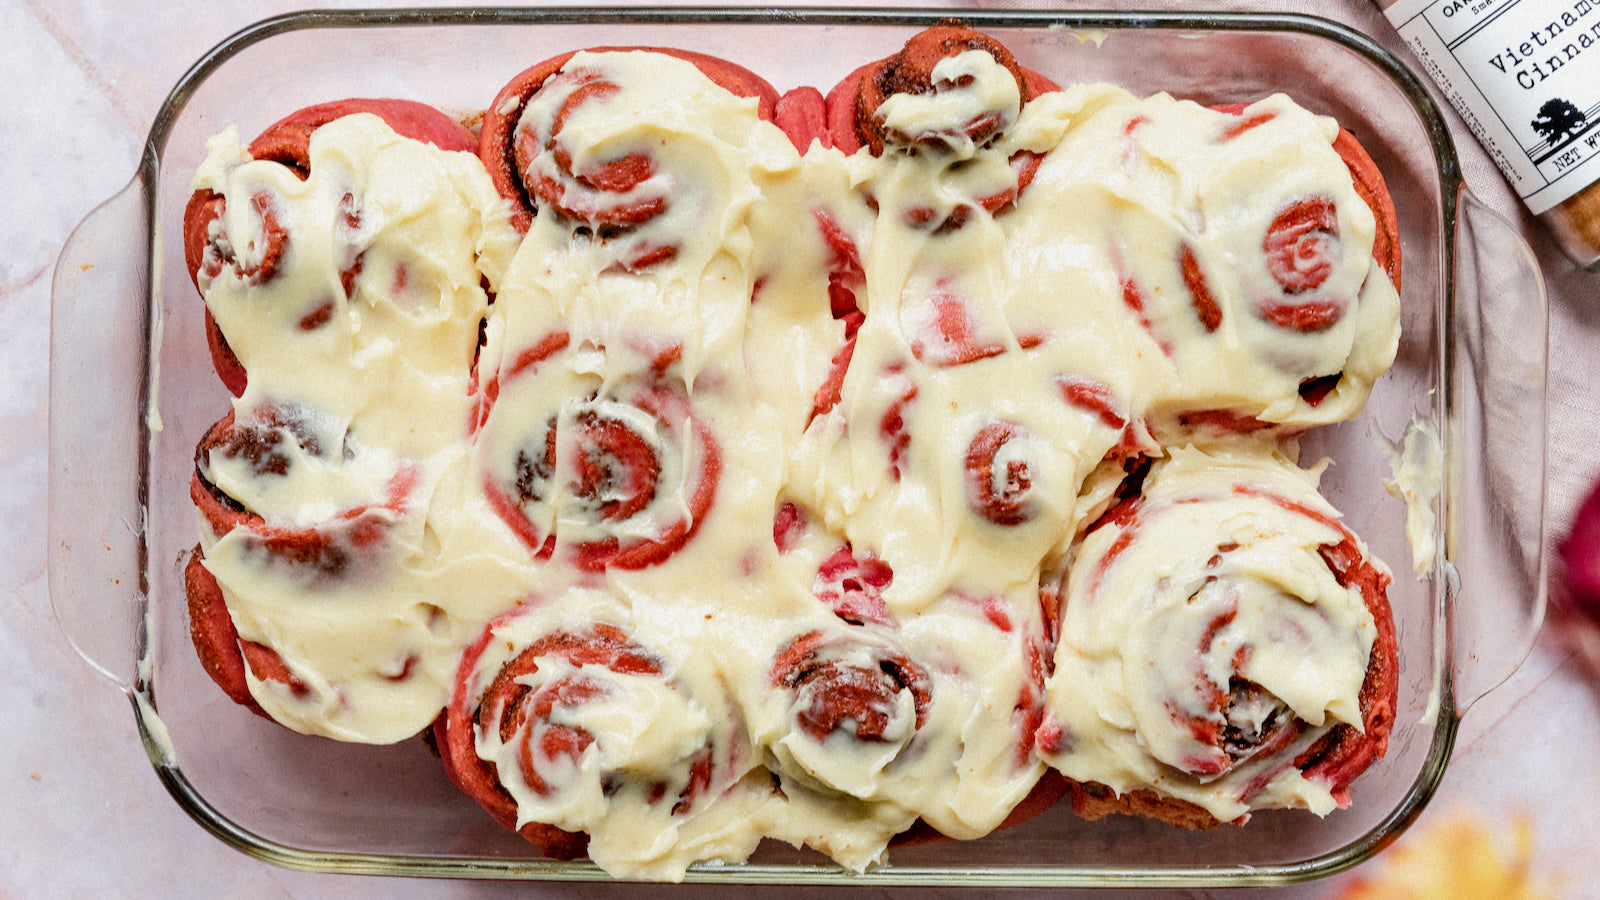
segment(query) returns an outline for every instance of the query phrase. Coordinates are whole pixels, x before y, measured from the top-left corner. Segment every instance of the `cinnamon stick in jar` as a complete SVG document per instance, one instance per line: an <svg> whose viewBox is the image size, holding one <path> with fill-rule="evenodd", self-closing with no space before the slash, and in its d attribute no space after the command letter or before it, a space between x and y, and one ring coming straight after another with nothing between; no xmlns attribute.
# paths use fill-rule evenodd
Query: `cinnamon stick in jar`
<svg viewBox="0 0 1600 900"><path fill-rule="evenodd" d="M1577 264L1600 272L1600 4L1583 0L1375 0L1533 213L1548 227L1557 244Z"/></svg>

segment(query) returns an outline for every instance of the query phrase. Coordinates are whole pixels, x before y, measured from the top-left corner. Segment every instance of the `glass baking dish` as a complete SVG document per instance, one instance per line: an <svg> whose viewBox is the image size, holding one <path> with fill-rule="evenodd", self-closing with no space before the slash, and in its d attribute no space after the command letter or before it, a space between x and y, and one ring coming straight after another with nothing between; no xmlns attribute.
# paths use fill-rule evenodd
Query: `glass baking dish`
<svg viewBox="0 0 1600 900"><path fill-rule="evenodd" d="M807 83L825 90L859 64L894 53L911 33L949 15L949 10L483 10L305 12L267 20L234 35L197 62L174 88L154 124L133 182L84 219L58 261L53 296L49 563L51 595L61 626L87 661L128 694L153 767L180 805L221 840L275 864L305 869L399 875L529 879L605 879L591 863L546 860L451 786L422 740L375 748L300 736L237 707L208 681L189 643L182 568L197 531L188 492L195 442L228 404L208 357L201 302L186 274L178 228L206 137L232 123L248 136L301 105L348 96L407 96L464 116L481 109L512 74L560 51L597 45L644 44L702 50L749 66L782 90ZM1396 576L1391 592L1400 637L1400 709L1387 756L1354 784L1352 807L1321 819L1304 812L1259 812L1248 825L1193 833L1132 817L1082 822L1066 806L978 841L893 848L886 864L855 876L810 853L769 842L747 864L694 866L689 881L1012 886L1230 886L1282 884L1328 875L1360 862L1394 839L1421 810L1443 776L1461 715L1524 659L1543 616L1545 306L1537 265L1518 234L1465 192L1448 129L1418 78L1371 40L1326 20L1280 15L969 12L962 19L1007 43L1021 62L1061 83L1110 80L1141 94L1164 91L1210 105L1283 91L1355 132L1383 171L1399 211L1404 262L1403 335L1397 360L1359 419L1305 437L1302 458L1332 457L1324 491ZM1436 518L1408 541L1407 508L1384 488L1393 471L1388 444L1407 432L1439 440L1443 488L1414 504ZM1413 547L1435 557L1413 575Z"/></svg>

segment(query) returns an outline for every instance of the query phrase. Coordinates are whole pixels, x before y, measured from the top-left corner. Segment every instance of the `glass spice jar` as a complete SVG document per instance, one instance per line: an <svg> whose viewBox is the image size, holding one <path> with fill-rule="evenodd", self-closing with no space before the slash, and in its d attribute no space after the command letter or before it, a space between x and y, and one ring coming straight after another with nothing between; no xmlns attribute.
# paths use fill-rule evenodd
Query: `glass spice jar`
<svg viewBox="0 0 1600 900"><path fill-rule="evenodd" d="M1600 0L1376 0L1384 13L1534 214L1548 227L1555 241L1574 262L1591 270L1600 270Z"/></svg>

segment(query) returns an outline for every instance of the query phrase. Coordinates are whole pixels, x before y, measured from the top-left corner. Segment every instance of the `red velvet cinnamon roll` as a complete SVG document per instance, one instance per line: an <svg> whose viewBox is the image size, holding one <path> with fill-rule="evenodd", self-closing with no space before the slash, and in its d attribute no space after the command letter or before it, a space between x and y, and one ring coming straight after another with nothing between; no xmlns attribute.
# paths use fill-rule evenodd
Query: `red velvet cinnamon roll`
<svg viewBox="0 0 1600 900"><path fill-rule="evenodd" d="M259 551L297 570L307 582L325 578L362 577L385 548L385 531L408 509L419 476L415 466L350 442L335 447L313 411L270 402L252 411L243 421L232 411L212 427L196 450L196 471L191 483L191 498L214 534L221 536L245 528ZM309 504L297 504L294 495L307 489L306 481L324 494ZM268 520L250 504L298 513Z"/></svg>
<svg viewBox="0 0 1600 900"><path fill-rule="evenodd" d="M904 155L927 154L961 164L961 176L951 166L941 178L966 197L954 204L947 197L896 198L895 208L880 211L900 218L912 227L942 233L959 229L978 211L995 214L1010 206L1027 187L1037 169L1041 154L1023 147L1011 151L994 165L975 166L979 150L991 147L1016 121L1023 104L1058 87L1040 74L1020 67L1008 49L991 37L956 24L935 26L912 37L899 53L855 70L828 93L825 103L830 144L849 154L864 148L877 157L889 150Z"/></svg>
<svg viewBox="0 0 1600 900"><path fill-rule="evenodd" d="M1304 807L1321 814L1348 803L1350 783L1384 752L1395 714L1398 670L1394 627L1385 592L1390 577L1316 491L1316 476L1275 455L1185 449L1154 465L1139 493L1112 509L1081 541L1062 601L1061 633L1049 686L1049 714L1036 735L1044 759L1080 785L1074 793L1079 811L1093 818L1110 811L1144 813L1192 828L1242 820L1255 808Z"/></svg>
<svg viewBox="0 0 1600 900"><path fill-rule="evenodd" d="M848 848L814 835L789 836L818 846L850 866L875 855L891 837L919 819L937 833L969 840L1004 825L1014 807L1031 797L1028 815L1039 811L1061 786L1036 788L1044 769L1034 751L1034 734L1043 715L1046 642L1040 606L1031 596L1019 605L1009 598L955 590L912 615L891 616L881 596L894 581L893 570L870 554L845 546L825 556L816 576L815 595L837 618L813 618L812 627L777 644L763 686L744 686L752 737L782 781L796 822L836 819L843 809L857 821L835 824L841 834L852 834ZM810 529L791 513L779 515L774 535L794 553L811 556Z"/></svg>
<svg viewBox="0 0 1600 900"><path fill-rule="evenodd" d="M1333 194L1310 191L1284 201L1265 228L1258 251L1269 278L1244 281L1251 303L1238 309L1273 332L1256 340L1256 352L1271 356L1273 346L1292 365L1302 365L1298 390L1300 405L1290 416L1310 421L1331 421L1354 414L1364 402L1371 380L1388 367L1388 359L1371 352L1386 345L1390 327L1385 279L1397 293L1401 285L1401 253L1396 212L1379 170L1352 134L1340 127L1331 145L1347 169L1354 195L1336 200ZM1178 423L1202 433L1248 432L1273 427L1281 413L1248 415L1241 409L1193 409L1178 413ZM1365 223L1353 228L1339 204L1364 204L1373 219L1371 254L1374 265L1364 283L1336 285L1340 272L1360 269L1348 260L1345 242L1364 243ZM1345 365L1336 369L1329 362L1307 363L1310 351L1301 351L1297 361L1290 346L1328 331L1359 331ZM1219 140L1226 144L1274 121L1278 114L1274 97L1263 103L1216 106L1237 119L1225 126ZM1184 281L1197 306L1216 318L1212 331L1220 325L1221 309L1211 295L1205 271L1187 247L1180 260ZM1347 316L1356 320L1353 326L1343 322Z"/></svg>
<svg viewBox="0 0 1600 900"><path fill-rule="evenodd" d="M499 191L514 206L513 223L525 232L536 209L549 208L572 222L574 228L592 229L601 237L638 225L664 212L671 199L656 159L641 149L629 148L620 154L574 145L567 130L581 130L584 114L629 115L623 86L594 54L629 54L659 60L668 58L689 63L714 85L736 96L756 99L759 117L772 121L778 99L777 91L761 77L729 61L691 51L642 47L600 47L588 51L564 53L525 69L505 85L490 105L480 135L479 152ZM670 253L670 246L644 247L624 263L630 268L644 268ZM670 81L673 76L663 71L658 78Z"/></svg>
<svg viewBox="0 0 1600 900"><path fill-rule="evenodd" d="M773 835L821 849L843 865L859 869L893 848L951 839L973 839L1042 814L1066 794L1069 782L1041 765L1033 750L1033 735L1043 712L1044 646L1037 629L1009 619L998 602L957 598L941 613L909 622L905 657L880 647L886 655L854 659L839 641L865 637L848 631L828 637L826 626L783 645L770 673L794 701L788 726L800 731L769 751L787 799L787 820ZM825 761L821 769L798 771L793 767L816 765L806 751L790 755L802 742L821 741L813 748L848 768L857 754L894 754L880 769L870 762L841 783L819 780L835 770ZM900 744L905 722L895 723L908 703L913 726L918 715L924 720L908 743Z"/></svg>
<svg viewBox="0 0 1600 900"><path fill-rule="evenodd" d="M654 877L681 877L687 864L702 859L743 860L761 837L764 818L776 812L778 799L766 778L743 779L751 764L743 737L721 691L720 680L703 654L689 653L691 635L641 637L622 606L606 595L579 589L560 597L533 599L494 620L462 656L453 695L434 733L449 777L505 826L516 830L550 856L567 859L585 852L616 875L648 872Z"/></svg>
<svg viewBox="0 0 1600 900"><path fill-rule="evenodd" d="M1263 243L1275 278L1287 290L1298 292L1314 287L1327 277L1332 263L1324 243L1338 226L1329 222L1334 212L1326 209L1324 200L1309 199L1283 213L1274 222ZM1381 172L1368 153L1351 132L1341 127L1332 145L1349 170L1356 192L1374 215L1376 227L1372 255L1398 291L1401 287L1401 252L1397 214ZM1271 121L1275 114L1270 110L1251 111L1251 103L1220 104L1212 108L1240 117L1224 134L1231 138Z"/></svg>
<svg viewBox="0 0 1600 900"><path fill-rule="evenodd" d="M765 679L783 711L781 727L767 744L786 773L804 782L867 800L880 794L876 781L912 746L927 723L933 698L931 681L926 671L885 635L871 628L839 626L799 633L778 650Z"/></svg>
<svg viewBox="0 0 1600 900"><path fill-rule="evenodd" d="M696 412L674 363L663 358L660 369L650 368L608 386L583 372L582 351L571 347L568 334L550 333L517 355L487 383L476 443L488 506L538 559L557 557L584 570L639 569L663 563L693 538L715 502L723 464L719 442L709 423Z"/></svg>
<svg viewBox="0 0 1600 900"><path fill-rule="evenodd" d="M1012 77L1021 103L1058 87L1045 76L1020 66L1007 48L992 37L955 23L931 27L910 38L899 53L858 68L827 93L828 130L834 146L849 154L865 146L876 156L883 152L887 143L906 146L937 144L959 137L983 144L1008 125L1006 109L979 107L966 119L936 128L901 128L886 122L880 107L896 94L917 96L943 93L970 86L971 74L943 77L935 71L940 63L970 51L987 54Z"/></svg>
<svg viewBox="0 0 1600 900"><path fill-rule="evenodd" d="M1374 382L1391 364L1397 345L1399 256L1394 210L1375 168L1348 133L1277 95L1247 106L1208 110L1158 97L1108 108L1082 129L1077 140L1120 143L1121 155L1107 154L1106 191L1123 198L1131 189L1140 201L1115 208L1110 258L1125 311L1170 366L1166 385L1149 392L1151 428L1164 441L1205 440L1268 429L1284 435L1352 417L1362 408ZM1264 183L1257 174L1265 169L1275 176Z"/></svg>
<svg viewBox="0 0 1600 900"><path fill-rule="evenodd" d="M195 190L184 213L183 234L185 257L191 278L202 293L225 269L250 286L260 286L275 278L291 243L287 213L278 194L264 187L248 193L248 215L226 218L227 199L215 186ZM343 117L363 113L378 116L397 134L448 151L475 151L478 143L470 130L431 106L409 100L354 98L302 108L270 126L245 148L252 159L279 163L304 181L311 170L311 137L318 128ZM236 396L243 394L248 378L245 370L209 308L205 320L214 366L226 386ZM309 331L331 318L334 306L331 298L313 298L297 321ZM361 211L354 192L343 196L337 210L347 238L360 229ZM350 295L362 264L361 255L347 251L340 260L339 279L343 294Z"/></svg>

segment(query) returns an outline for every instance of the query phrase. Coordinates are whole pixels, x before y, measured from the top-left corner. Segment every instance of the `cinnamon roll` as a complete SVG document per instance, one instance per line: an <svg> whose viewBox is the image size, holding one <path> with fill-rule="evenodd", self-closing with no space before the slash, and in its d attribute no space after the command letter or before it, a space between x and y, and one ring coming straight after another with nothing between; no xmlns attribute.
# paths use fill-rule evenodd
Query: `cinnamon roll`
<svg viewBox="0 0 1600 900"><path fill-rule="evenodd" d="M1316 472L1302 469L1280 456L1186 448L1153 465L1140 490L1107 513L1081 541L1062 598L1060 637L1049 689L1049 715L1037 730L1038 750L1050 764L1077 783L1074 803L1090 819L1111 811L1150 814L1191 828L1242 821L1256 808L1303 807L1322 814L1349 803L1349 783L1385 751L1398 700L1395 629L1385 593L1390 577L1316 491Z"/></svg>
<svg viewBox="0 0 1600 900"><path fill-rule="evenodd" d="M695 412L684 385L670 366L629 378L613 386L575 371L583 366L565 333L554 333L526 350L490 384L493 401L486 406L476 441L483 470L483 490L490 508L538 559L557 555L583 570L637 569L662 563L689 541L712 510L722 472L722 449L710 424Z"/></svg>
<svg viewBox="0 0 1600 900"><path fill-rule="evenodd" d="M669 58L690 64L715 86L735 96L754 99L759 117L772 121L779 95L768 82L737 64L704 54L668 48L632 47L601 47L586 51L565 53L533 65L510 80L490 104L480 135L479 152L498 190L514 206L513 223L525 232L536 209L549 208L572 222L573 227L615 233L660 215L670 201L658 161L641 148L619 148L623 152L574 144L567 129L582 130L582 115L628 116L626 101L616 102L625 87L594 62L594 55L621 53ZM626 263L640 269L670 253L670 248L657 246L644 249Z"/></svg>
<svg viewBox="0 0 1600 900"><path fill-rule="evenodd" d="M608 595L578 589L562 597L534 598L495 619L462 656L450 704L435 725L435 737L450 778L506 827L516 830L551 857L568 858L585 853L615 874L680 878L688 864L701 859L743 860L780 809L770 781L751 771L750 751L712 665L692 652L692 636L657 632Z"/></svg>
<svg viewBox="0 0 1600 900"><path fill-rule="evenodd" d="M193 641L204 669L230 698L293 729L358 742L389 743L418 733L443 703L440 666L449 666L449 617L423 578L409 571L422 529L421 513L430 487L419 464L337 433L337 424L303 409L271 404L228 415L214 426L197 450L190 495L200 513L201 541L186 566L185 583Z"/></svg>
<svg viewBox="0 0 1600 900"><path fill-rule="evenodd" d="M999 154L977 152L993 147L1016 122L1023 104L1058 87L1046 77L1020 66L1007 48L989 36L953 23L927 29L912 37L899 53L855 70L828 93L825 103L829 141L846 154L864 149L873 155L930 155L941 160L940 190L895 200L894 209L881 209L917 229L941 233L960 229L979 210L993 215L1009 207L1031 182L1041 157L1033 148L1016 147Z"/></svg>
<svg viewBox="0 0 1600 900"><path fill-rule="evenodd" d="M362 217L364 202L353 190L339 195L326 221L295 228L303 233L291 235L291 224L302 221L285 206L295 202L274 188L271 179L228 186L218 174L203 173L185 211L183 229L185 260L192 280L204 295L215 279L236 280L256 289L276 278L292 243L334 240L339 293L350 298L364 263ZM278 164L303 182L312 176L312 135L321 127L347 116L365 114L379 117L396 135L451 152L475 152L478 141L465 126L429 105L407 100L352 98L299 109L265 129L242 152L222 164L234 168L244 158ZM243 393L248 379L246 368L208 305L206 324L214 368L235 397ZM325 285L278 312L309 332L330 321L337 307L333 291ZM227 213L229 192L244 212ZM321 248L303 248L297 254L327 252Z"/></svg>
<svg viewBox="0 0 1600 900"><path fill-rule="evenodd" d="M1349 133L1276 95L1241 108L1209 110L1160 96L1110 106L1068 134L1067 144L1088 141L1122 148L1101 156L1090 201L1105 204L1113 225L1106 251L1115 282L1109 289L1157 363L1146 376L1145 403L1152 433L1172 444L1266 431L1289 437L1312 426L1346 420L1360 411L1374 383L1391 363L1398 344L1399 258L1393 207L1374 168ZM1264 170L1279 174L1266 183L1248 174Z"/></svg>

